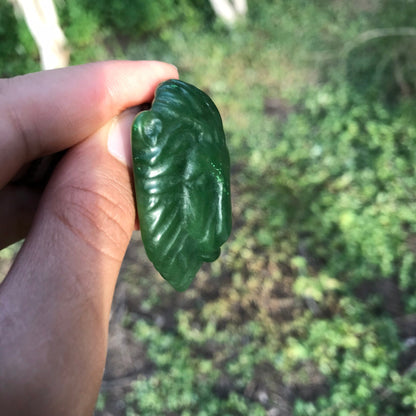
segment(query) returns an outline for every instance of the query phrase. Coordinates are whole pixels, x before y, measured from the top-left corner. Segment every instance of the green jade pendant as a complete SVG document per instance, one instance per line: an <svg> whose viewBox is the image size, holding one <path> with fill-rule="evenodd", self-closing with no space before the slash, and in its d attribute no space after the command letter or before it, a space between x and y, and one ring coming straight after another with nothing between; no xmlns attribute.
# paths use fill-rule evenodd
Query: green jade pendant
<svg viewBox="0 0 416 416"><path fill-rule="evenodd" d="M231 229L230 164L221 117L214 103L204 92L185 82L173 79L162 83L158 86L151 109L140 113L135 118L132 129L132 147L136 201L143 243L148 257L162 276L178 291L187 290L203 262L211 262L217 259L220 254L220 247L229 237Z"/></svg>

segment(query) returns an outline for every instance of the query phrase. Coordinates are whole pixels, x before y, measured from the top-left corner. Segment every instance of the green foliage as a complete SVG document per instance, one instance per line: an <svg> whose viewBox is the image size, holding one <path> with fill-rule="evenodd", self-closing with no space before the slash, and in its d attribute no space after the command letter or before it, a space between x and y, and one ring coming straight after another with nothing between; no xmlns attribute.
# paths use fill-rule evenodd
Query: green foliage
<svg viewBox="0 0 416 416"><path fill-rule="evenodd" d="M105 408L105 404L106 400L105 396L101 393L100 393L97 400L96 406L96 410L99 411L103 411Z"/></svg>
<svg viewBox="0 0 416 416"><path fill-rule="evenodd" d="M7 77L24 73L38 70L39 66L34 62L38 55L35 44L22 18L16 19L13 7L9 2L2 0L0 4L0 77Z"/></svg>
<svg viewBox="0 0 416 416"><path fill-rule="evenodd" d="M138 321L135 326L135 332L138 338L146 343L148 355L157 369L150 377L139 377L133 386L133 390L127 397L128 408L127 415L131 416L140 414L148 416L174 413L182 416L191 415L206 416L213 415L254 415L259 416L266 415L264 411L257 403L251 403L236 392L232 391L222 399L216 396L215 387L221 373L220 369L215 367L215 360L196 358L192 353L192 343L200 344L212 339L215 334L215 328L207 328L201 332L201 336L197 336L197 331L189 331L183 315L179 320L185 325L186 331L182 331L179 335L164 333L157 327L142 321Z"/></svg>
<svg viewBox="0 0 416 416"><path fill-rule="evenodd" d="M306 414L333 415L345 414L386 415L395 415L401 406L396 392L392 391L390 386L396 381L400 380L401 376L393 370L399 350L399 345L393 322L389 319L381 318L375 319L364 304L358 303L346 298L342 303L343 311L342 315L336 315L330 320L313 320L308 328L308 335L302 340L291 337L287 340L287 346L284 350L280 363L289 379L293 373L291 366L299 367L305 362L312 360L317 363L320 372L326 376L330 387L330 391L328 397L321 397L313 406L309 406L299 400L295 406L295 414L304 415L306 406L308 410ZM384 401L379 399L385 397Z"/></svg>
<svg viewBox="0 0 416 416"><path fill-rule="evenodd" d="M265 162L259 169L257 153L260 149L253 152L253 167L260 176L266 177L267 185L275 191L276 202L270 215L270 221L280 212L286 213L285 223L297 229L306 252L322 261L328 274L345 278L351 282L398 274L404 254L410 252L405 242L406 235L416 220L415 213L412 207L413 195L416 190L415 170L416 130L412 121L415 113L405 105L390 113L380 104L356 94L345 85L336 84L323 86L307 95L301 112L292 116L285 126L276 145L262 157ZM409 264L402 269L402 273L412 273ZM405 261L410 262L409 253Z"/></svg>
<svg viewBox="0 0 416 416"><path fill-rule="evenodd" d="M206 3L200 0L164 0L156 2L141 0L115 0L111 2L98 2L91 0L76 0L80 7L88 13L98 18L102 26L110 29L115 36L128 35L129 39L134 38L138 38L144 34L157 33L164 30L170 25L174 23L184 24L189 20L191 25L202 24L204 17L209 17L212 13Z"/></svg>
<svg viewBox="0 0 416 416"><path fill-rule="evenodd" d="M104 44L104 40L109 32L107 28L101 27L98 16L86 8L81 0L73 0L62 3L57 2L57 5L60 21L70 46L70 50L77 52L71 54L71 64L80 64L92 61L108 59L108 53Z"/></svg>
<svg viewBox="0 0 416 416"><path fill-rule="evenodd" d="M166 24L176 17L175 9L171 0L165 0L158 2L151 2L142 0L114 1L110 3L106 2L98 2L87 0L80 0L80 4L87 10L91 11L93 15L98 16L104 25L114 28L117 31L123 33L130 33L134 35L160 29Z"/></svg>

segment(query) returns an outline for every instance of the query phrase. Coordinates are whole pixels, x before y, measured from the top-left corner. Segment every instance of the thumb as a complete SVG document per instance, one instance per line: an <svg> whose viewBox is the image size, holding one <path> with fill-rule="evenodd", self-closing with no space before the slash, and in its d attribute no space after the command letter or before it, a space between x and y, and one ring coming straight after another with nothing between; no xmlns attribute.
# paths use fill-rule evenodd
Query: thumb
<svg viewBox="0 0 416 416"><path fill-rule="evenodd" d="M18 324L24 331L13 331L13 325L7 327L11 334L5 334L0 341L0 350L8 351L4 380L14 380L20 367L26 380L30 379L31 369L21 367L26 365L35 366L33 374L37 390L26 392L37 400L45 399L45 414L64 414L58 412L65 403L73 410L73 414L84 414L86 401L93 408L97 396L105 361L108 321L114 289L120 266L135 225L135 211L131 174L124 161L129 159L123 152L129 148L130 135L129 130L134 115L130 112L123 115L68 151L56 169L43 195L33 226L15 263L1 288L4 301L0 308L0 317ZM48 391L48 398L35 392ZM20 358L30 356L29 364ZM79 403L80 409L73 409L74 403ZM108 141L112 150L112 155L108 149ZM10 385L6 390L10 393Z"/></svg>
<svg viewBox="0 0 416 416"><path fill-rule="evenodd" d="M128 165L131 158L128 152L130 145L130 128L135 112L127 111L103 127L98 132L70 150L54 174L40 204L38 216L35 220L34 227L27 239L27 248L36 246L36 252L46 252L49 247L48 257L59 263L59 267L69 280L74 275L84 276L80 285L93 284L91 289L95 298L101 290L108 291L106 300L111 301L112 289L134 227L135 211L132 177ZM109 312L110 304L106 304L106 312ZM93 282L94 274L98 280ZM113 149L120 148L118 153ZM90 287L84 287L87 292Z"/></svg>

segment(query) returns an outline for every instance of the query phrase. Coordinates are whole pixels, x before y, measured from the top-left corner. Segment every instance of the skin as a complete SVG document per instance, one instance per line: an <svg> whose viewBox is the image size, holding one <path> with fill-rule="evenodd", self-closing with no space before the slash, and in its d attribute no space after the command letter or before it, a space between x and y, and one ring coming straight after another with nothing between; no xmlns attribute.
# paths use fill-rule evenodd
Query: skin
<svg viewBox="0 0 416 416"><path fill-rule="evenodd" d="M83 65L0 80L0 249L26 236L25 243L0 288L0 413L6 415L92 415L105 365L109 317L115 284L123 257L135 226L136 218L130 169L109 152L107 142L110 129L119 120L118 116L127 108L151 101L157 85L166 79L178 77L176 67L158 62L137 62L119 61ZM11 186L10 181L25 164L37 157L69 149L58 165L43 192Z"/></svg>

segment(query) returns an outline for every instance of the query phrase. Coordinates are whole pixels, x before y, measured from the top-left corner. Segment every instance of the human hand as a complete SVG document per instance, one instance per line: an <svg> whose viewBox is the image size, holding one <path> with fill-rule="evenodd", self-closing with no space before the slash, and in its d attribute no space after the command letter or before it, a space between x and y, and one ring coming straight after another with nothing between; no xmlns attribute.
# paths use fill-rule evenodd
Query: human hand
<svg viewBox="0 0 416 416"><path fill-rule="evenodd" d="M0 288L0 413L6 415L87 415L93 412L104 368L109 317L114 289L120 266L135 225L135 209L130 171L127 166L129 159L129 130L134 114L123 110L150 101L159 82L178 76L176 68L168 64L153 62L120 62L90 64L37 73L0 81L0 248L27 235L25 242L10 271ZM10 181L27 162L68 148L43 193L10 185Z"/></svg>

